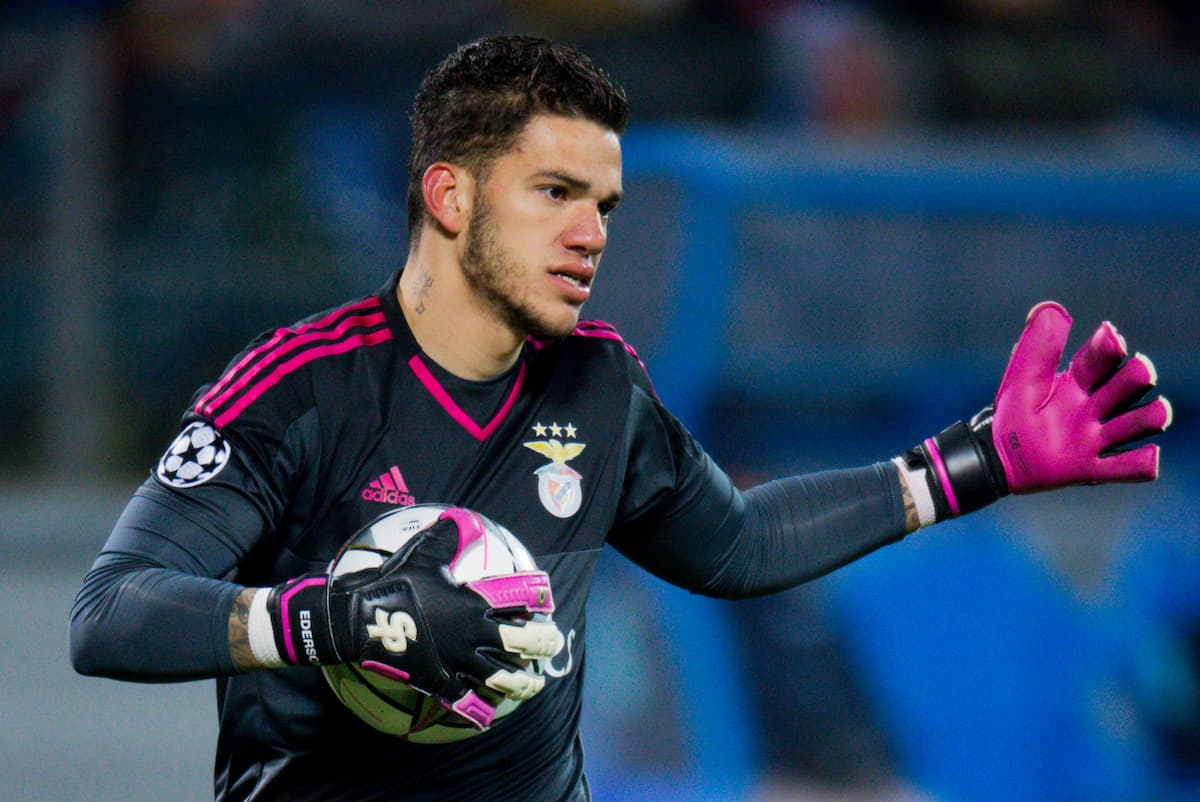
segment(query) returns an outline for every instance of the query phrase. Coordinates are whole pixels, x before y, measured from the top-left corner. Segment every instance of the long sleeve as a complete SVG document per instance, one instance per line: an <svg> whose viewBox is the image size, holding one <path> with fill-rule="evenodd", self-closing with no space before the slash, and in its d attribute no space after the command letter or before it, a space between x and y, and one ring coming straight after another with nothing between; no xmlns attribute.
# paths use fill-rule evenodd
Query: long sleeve
<svg viewBox="0 0 1200 802"><path fill-rule="evenodd" d="M225 579L264 530L262 516L248 500L236 492L215 490L205 497L205 506L222 508L219 518L212 519L195 499L174 494L150 480L134 494L84 580L71 611L69 638L72 663L79 673L136 681L177 681L233 673L228 644L228 617L241 586ZM213 521L225 523L218 530Z"/></svg>
<svg viewBox="0 0 1200 802"><path fill-rule="evenodd" d="M785 478L740 492L677 420L648 394L635 402L627 495L629 511L610 539L613 546L643 568L668 581L695 592L726 598L744 598L782 590L823 575L905 535L902 491L895 469L887 463Z"/></svg>

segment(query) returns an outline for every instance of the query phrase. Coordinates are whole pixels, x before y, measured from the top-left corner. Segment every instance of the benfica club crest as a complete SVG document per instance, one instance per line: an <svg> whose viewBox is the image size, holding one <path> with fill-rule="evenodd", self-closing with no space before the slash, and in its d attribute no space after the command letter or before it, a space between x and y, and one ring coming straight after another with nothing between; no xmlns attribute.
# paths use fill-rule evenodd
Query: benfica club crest
<svg viewBox="0 0 1200 802"><path fill-rule="evenodd" d="M537 470L539 498L548 512L557 517L568 518L579 510L582 500L581 474L565 463L578 456L586 447L585 443L563 442L558 437L574 438L576 430L569 422L565 427L555 423L548 427L538 423L532 428L537 436L551 435L550 439L527 442L523 445L551 461Z"/></svg>

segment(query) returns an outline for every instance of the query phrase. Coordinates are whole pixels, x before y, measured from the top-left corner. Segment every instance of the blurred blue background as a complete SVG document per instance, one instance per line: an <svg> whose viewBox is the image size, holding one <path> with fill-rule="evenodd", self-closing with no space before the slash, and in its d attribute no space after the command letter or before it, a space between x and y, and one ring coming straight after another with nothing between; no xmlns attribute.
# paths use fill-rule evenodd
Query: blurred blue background
<svg viewBox="0 0 1200 802"><path fill-rule="evenodd" d="M1046 800L1112 802L1200 797L1200 453L1195 422L1200 383L1200 15L1192 3L1119 0L930 0L916 3L773 0L605 0L598 2L228 0L8 2L0 12L0 607L6 612L0 661L0 774L6 800L199 800L210 798L215 712L211 682L148 687L75 677L65 654L66 614L79 582L128 496L171 437L187 398L256 332L380 285L402 260L407 107L422 73L458 42L500 30L539 33L576 42L630 90L633 122L625 139L627 193L588 315L614 322L642 356L661 394L738 482L885 459L988 402L1029 306L1054 297L1076 316L1072 351L1101 319L1110 319L1156 363L1177 422L1163 438L1163 479L1154 485L1078 489L1011 501L918 535L788 594L737 604L695 599L605 557L589 609L592 625L585 740L596 800Z"/></svg>

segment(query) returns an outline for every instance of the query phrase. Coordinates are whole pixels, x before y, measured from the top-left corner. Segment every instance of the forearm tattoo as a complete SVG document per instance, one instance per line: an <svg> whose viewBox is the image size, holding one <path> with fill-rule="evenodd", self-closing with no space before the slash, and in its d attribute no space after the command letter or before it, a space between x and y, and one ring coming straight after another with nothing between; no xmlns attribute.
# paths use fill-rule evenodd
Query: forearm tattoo
<svg viewBox="0 0 1200 802"><path fill-rule="evenodd" d="M248 626L250 608L255 592L255 588L245 588L236 598L230 612L228 623L228 636L231 658L236 669L241 671L256 668L258 664L250 645Z"/></svg>
<svg viewBox="0 0 1200 802"><path fill-rule="evenodd" d="M921 524L917 506L909 486L907 478L903 471L898 471L902 493L903 504L905 513L905 529L906 533L911 533L920 528Z"/></svg>

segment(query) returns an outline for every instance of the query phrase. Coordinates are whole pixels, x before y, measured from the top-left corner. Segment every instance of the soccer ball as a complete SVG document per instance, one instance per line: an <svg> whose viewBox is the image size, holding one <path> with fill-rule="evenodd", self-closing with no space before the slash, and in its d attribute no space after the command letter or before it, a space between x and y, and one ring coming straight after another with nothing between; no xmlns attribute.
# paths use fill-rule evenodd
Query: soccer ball
<svg viewBox="0 0 1200 802"><path fill-rule="evenodd" d="M355 662L320 667L329 686L347 708L372 728L417 743L447 743L466 739L481 732L473 724L442 705L439 700L410 687L402 681L363 669ZM396 509L386 513L350 539L331 563L329 571L331 577L379 566L417 534L436 522L448 504L421 504ZM452 576L461 584L483 578L537 569L535 562L524 546L507 529L474 511L483 527L485 535L460 552L451 570ZM521 703L517 700L503 699L497 706L493 722L512 712ZM536 661L524 670L540 674L541 668ZM533 615L534 620L550 621L549 614Z"/></svg>

